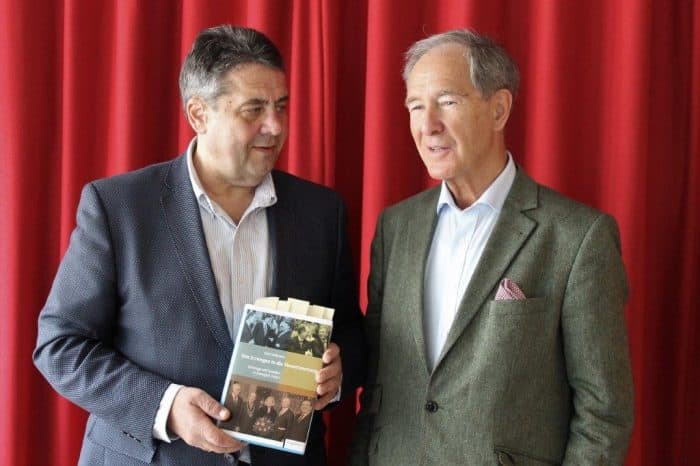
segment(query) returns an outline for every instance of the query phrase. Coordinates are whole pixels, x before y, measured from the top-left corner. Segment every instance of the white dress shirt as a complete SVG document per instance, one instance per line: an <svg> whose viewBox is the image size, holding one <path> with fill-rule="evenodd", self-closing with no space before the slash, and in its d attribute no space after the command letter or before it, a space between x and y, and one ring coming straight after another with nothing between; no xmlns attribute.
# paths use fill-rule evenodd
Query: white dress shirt
<svg viewBox="0 0 700 466"><path fill-rule="evenodd" d="M480 197L470 206L462 210L456 204L444 180L437 206L438 219L426 264L424 280L424 309L423 324L428 361L432 370L437 362L456 313L463 296L486 245L515 177L516 168L511 156L508 152L508 160L504 169Z"/></svg>
<svg viewBox="0 0 700 466"><path fill-rule="evenodd" d="M269 238L268 223L265 209L275 204L277 199L271 174L267 175L256 189L253 199L237 225L218 204L209 198L202 186L193 163L193 156L197 141L194 137L187 150L187 164L193 190L199 204L199 210L210 260L226 322L230 334L233 340L239 326L245 304L254 302L257 298L269 295L271 287L273 265ZM174 439L169 436L166 429L167 419L175 396L181 385L171 384L166 391L159 406L154 423L153 434L155 438L169 443ZM240 459L250 463L248 447L241 451Z"/></svg>

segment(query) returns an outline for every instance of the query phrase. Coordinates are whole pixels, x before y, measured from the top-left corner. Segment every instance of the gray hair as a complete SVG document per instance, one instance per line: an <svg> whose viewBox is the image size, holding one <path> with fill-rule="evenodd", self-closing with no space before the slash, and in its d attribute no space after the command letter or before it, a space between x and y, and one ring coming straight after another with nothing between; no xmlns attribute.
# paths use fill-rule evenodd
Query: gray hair
<svg viewBox="0 0 700 466"><path fill-rule="evenodd" d="M221 25L201 31L196 38L191 49L184 62L180 74L179 83L182 102L184 107L190 98L198 95L208 102L212 102L226 91L221 80L228 71L249 63L258 63L284 72L283 60L277 47L263 34L253 29L230 25Z"/></svg>
<svg viewBox="0 0 700 466"><path fill-rule="evenodd" d="M469 75L474 86L485 98L490 98L497 90L506 89L510 91L514 99L517 94L519 83L519 73L515 63L505 50L488 37L476 33L468 29L458 29L430 36L414 43L405 54L405 64L403 72L403 78L406 82L410 73L417 62L421 57L433 48L446 44L455 44L463 46L465 50L465 57L469 63Z"/></svg>

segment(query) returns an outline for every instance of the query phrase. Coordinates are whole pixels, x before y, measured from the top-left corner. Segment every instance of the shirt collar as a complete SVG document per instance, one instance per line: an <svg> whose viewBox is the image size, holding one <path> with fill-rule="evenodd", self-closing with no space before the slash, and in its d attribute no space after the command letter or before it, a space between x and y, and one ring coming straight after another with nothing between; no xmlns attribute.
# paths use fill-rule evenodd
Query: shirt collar
<svg viewBox="0 0 700 466"><path fill-rule="evenodd" d="M203 188L200 180L193 163L193 158L196 147L196 137L194 137L189 144L186 153L187 164L190 180L194 193L200 204L212 213L218 212L213 203ZM271 173L268 173L256 188L253 200L246 211L247 212L257 208L265 208L274 205L277 201L276 193Z"/></svg>
<svg viewBox="0 0 700 466"><path fill-rule="evenodd" d="M447 186L445 180L441 184L441 189L436 210L439 215L444 206L453 209L458 212L463 210L467 210L477 205L484 205L488 206L497 213L501 210L506 198L515 178L516 172L516 168L510 152L507 152L508 160L506 166L486 190L472 205L465 209L460 209L455 203L452 195Z"/></svg>

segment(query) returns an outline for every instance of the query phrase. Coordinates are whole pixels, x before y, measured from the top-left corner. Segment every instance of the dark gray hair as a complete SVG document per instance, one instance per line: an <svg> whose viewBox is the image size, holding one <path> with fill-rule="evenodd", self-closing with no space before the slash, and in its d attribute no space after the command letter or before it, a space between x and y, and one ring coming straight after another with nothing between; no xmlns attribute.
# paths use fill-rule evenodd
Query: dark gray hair
<svg viewBox="0 0 700 466"><path fill-rule="evenodd" d="M410 73L417 62L422 56L435 47L447 44L455 44L463 46L469 65L469 75L474 86L485 98L490 98L497 90L506 89L510 91L514 98L517 94L519 83L519 73L515 63L505 50L488 37L476 33L468 29L458 29L430 36L414 43L405 54L405 64L403 72L403 78L406 82Z"/></svg>
<svg viewBox="0 0 700 466"><path fill-rule="evenodd" d="M184 62L180 73L179 84L183 107L193 96L199 96L211 103L226 91L222 84L222 77L230 70L245 64L258 63L284 72L283 60L277 47L263 34L253 29L230 25L222 25L202 30L196 38L191 49Z"/></svg>

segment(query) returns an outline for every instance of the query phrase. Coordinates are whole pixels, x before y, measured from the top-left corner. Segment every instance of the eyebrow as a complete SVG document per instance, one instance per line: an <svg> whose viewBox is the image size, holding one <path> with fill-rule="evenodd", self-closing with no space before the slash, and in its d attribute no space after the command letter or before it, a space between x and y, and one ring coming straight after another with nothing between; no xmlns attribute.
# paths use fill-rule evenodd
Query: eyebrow
<svg viewBox="0 0 700 466"><path fill-rule="evenodd" d="M468 96L468 93L462 93L454 90L448 89L447 89L440 91L438 94L438 98L447 95L453 95L457 96L466 97Z"/></svg>
<svg viewBox="0 0 700 466"><path fill-rule="evenodd" d="M439 98L448 95L455 96L468 97L469 94L460 92L450 89L444 89L437 93L437 98ZM417 97L407 97L404 103L405 106L407 106L411 103L420 99Z"/></svg>
<svg viewBox="0 0 700 466"><path fill-rule="evenodd" d="M240 105L242 106L253 105L264 105L269 103L269 100L265 99L256 98L252 98L245 101ZM289 101L289 96L287 95L275 100L274 103L275 104L285 103Z"/></svg>

